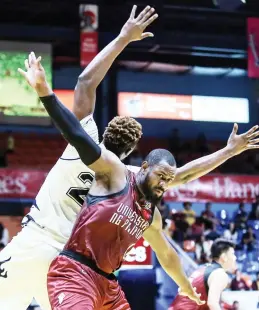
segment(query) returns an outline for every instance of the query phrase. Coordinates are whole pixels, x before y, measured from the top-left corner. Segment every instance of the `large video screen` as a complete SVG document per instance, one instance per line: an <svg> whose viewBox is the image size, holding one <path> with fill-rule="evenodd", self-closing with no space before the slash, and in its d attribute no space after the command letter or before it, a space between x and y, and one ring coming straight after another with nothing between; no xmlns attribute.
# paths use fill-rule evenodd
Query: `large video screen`
<svg viewBox="0 0 259 310"><path fill-rule="evenodd" d="M17 71L18 67L24 69L24 62L27 57L29 52L34 51L37 56L42 56L42 63L45 69L48 81L52 86L52 67L51 44L32 43L22 42L0 41L0 112L5 116L25 116L29 117L32 116L36 117L43 116L48 116L44 108L40 102L34 90L29 86L25 80Z"/></svg>
<svg viewBox="0 0 259 310"><path fill-rule="evenodd" d="M169 95L165 94L139 93L127 92L119 92L118 97L118 114L122 116L131 116L137 118L164 119L197 121L218 122L228 122L249 123L249 102L247 98L218 97L208 96Z"/></svg>

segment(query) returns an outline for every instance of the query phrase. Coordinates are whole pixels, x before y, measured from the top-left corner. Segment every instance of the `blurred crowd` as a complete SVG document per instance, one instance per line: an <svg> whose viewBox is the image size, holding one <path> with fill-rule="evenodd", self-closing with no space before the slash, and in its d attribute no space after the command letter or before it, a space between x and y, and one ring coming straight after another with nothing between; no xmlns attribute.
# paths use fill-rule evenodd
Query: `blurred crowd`
<svg viewBox="0 0 259 310"><path fill-rule="evenodd" d="M224 209L215 214L212 207L213 205L209 202L205 204L204 209L199 215L193 210L191 202L184 202L182 209L178 211L174 210L171 211L168 205L163 200L159 207L163 220L164 230L168 236L178 243L198 264L202 264L210 262L210 249L214 240L220 237L226 238L236 243L236 248L238 267L239 268L234 276L230 287L233 290L259 290L259 263L258 258L259 248L258 244L259 232L259 195L251 207L251 212L246 212L244 203L240 203L232 217L228 217Z"/></svg>
<svg viewBox="0 0 259 310"><path fill-rule="evenodd" d="M207 141L206 135L203 133L199 134L196 139L188 141L181 138L179 130L174 128L168 137L166 144L161 144L161 148L166 147L174 154L178 166L181 166L185 164L190 161L209 154L218 150L222 148L226 145L227 141L224 142L220 141ZM212 172L217 173L226 173L243 174L254 175L259 173L259 154L256 152L245 152L231 159ZM146 154L142 154L140 150L136 149L129 157L127 163L134 165L140 165L142 162ZM159 147L159 143L155 146Z"/></svg>

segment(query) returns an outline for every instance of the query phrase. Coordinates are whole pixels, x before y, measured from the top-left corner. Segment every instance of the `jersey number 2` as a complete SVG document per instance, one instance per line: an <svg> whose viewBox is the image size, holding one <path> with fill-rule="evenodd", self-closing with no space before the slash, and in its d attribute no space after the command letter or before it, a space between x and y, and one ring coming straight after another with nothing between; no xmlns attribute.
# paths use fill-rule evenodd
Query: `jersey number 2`
<svg viewBox="0 0 259 310"><path fill-rule="evenodd" d="M87 187L82 188L78 187L70 187L66 194L71 198L81 207L83 206L85 197L88 193L94 178L93 174L89 172L83 172L78 175L78 179Z"/></svg>

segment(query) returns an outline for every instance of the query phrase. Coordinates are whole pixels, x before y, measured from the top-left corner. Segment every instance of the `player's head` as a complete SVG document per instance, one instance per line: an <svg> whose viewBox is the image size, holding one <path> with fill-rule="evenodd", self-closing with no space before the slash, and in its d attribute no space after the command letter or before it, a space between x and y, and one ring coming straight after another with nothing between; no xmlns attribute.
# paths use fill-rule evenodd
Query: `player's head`
<svg viewBox="0 0 259 310"><path fill-rule="evenodd" d="M103 137L103 143L107 149L115 154L122 160L125 158L134 150L142 135L142 125L133 118L124 116L117 116L112 119L109 123L104 132Z"/></svg>
<svg viewBox="0 0 259 310"><path fill-rule="evenodd" d="M138 182L138 186L145 196L147 200L153 203L157 203L161 200L164 193L168 188L171 182L174 180L176 171L176 162L174 157L168 150L162 149L155 149L149 153L143 162L137 178Z"/></svg>
<svg viewBox="0 0 259 310"><path fill-rule="evenodd" d="M238 301L234 301L232 307L233 310L239 310L239 302Z"/></svg>
<svg viewBox="0 0 259 310"><path fill-rule="evenodd" d="M219 263L222 267L225 270L233 273L237 268L236 261L235 248L235 244L229 240L221 238L217 239L216 239L212 245L211 250L211 259Z"/></svg>

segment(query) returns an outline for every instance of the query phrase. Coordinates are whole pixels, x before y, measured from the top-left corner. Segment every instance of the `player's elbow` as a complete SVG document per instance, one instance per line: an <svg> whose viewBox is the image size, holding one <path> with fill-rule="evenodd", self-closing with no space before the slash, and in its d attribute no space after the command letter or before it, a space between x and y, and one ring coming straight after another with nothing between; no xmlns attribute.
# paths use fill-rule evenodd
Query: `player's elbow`
<svg viewBox="0 0 259 310"><path fill-rule="evenodd" d="M92 93L96 88L95 84L94 83L94 79L87 75L80 75L78 78L76 86L76 89L80 88L82 90L86 93Z"/></svg>

